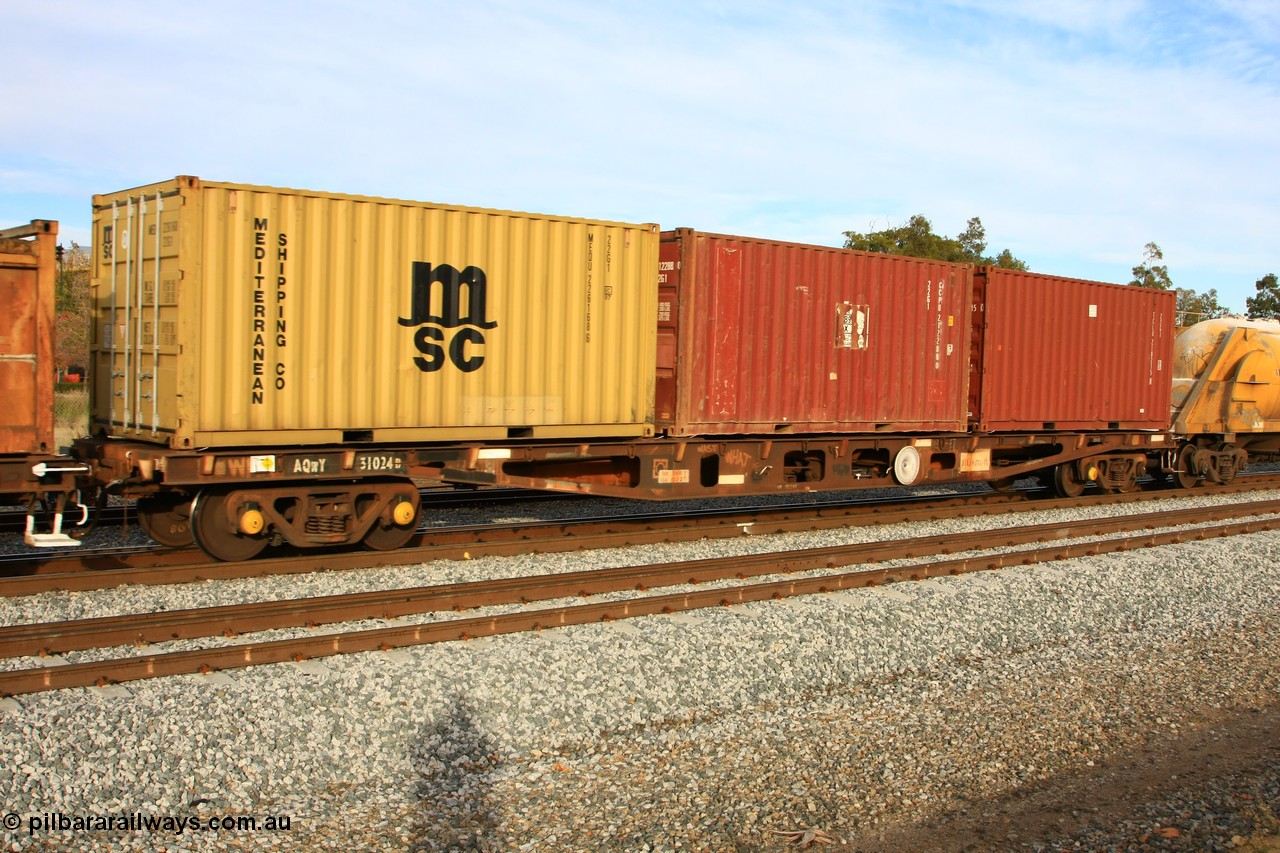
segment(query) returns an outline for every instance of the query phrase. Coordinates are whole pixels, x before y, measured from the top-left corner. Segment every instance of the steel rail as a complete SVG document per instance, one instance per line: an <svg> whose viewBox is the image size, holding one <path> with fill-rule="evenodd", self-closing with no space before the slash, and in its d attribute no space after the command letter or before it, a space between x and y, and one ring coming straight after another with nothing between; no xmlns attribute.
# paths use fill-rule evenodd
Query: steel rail
<svg viewBox="0 0 1280 853"><path fill-rule="evenodd" d="M785 518L789 516L806 517L834 512L840 517L864 513L895 512L920 506L937 507L972 504L975 499L985 504L1002 505L1024 502L1043 492L1012 491L920 496L900 495L890 499L861 497L804 504L776 504L747 507L658 508L653 504L642 504L648 511L621 515L581 516L573 519L523 521L517 524L480 523L442 527L423 526L418 529L419 543L397 550L399 554L451 545L480 545L502 542L562 538L565 533L613 523L621 527L643 529L716 526L737 527L757 521L762 516ZM196 549L171 549L155 546L110 548L99 551L38 554L0 555L0 574L52 574L66 571L61 567L82 564L95 571L129 567L134 560L145 566L161 566L209 560ZM376 557L365 551L319 550L308 552L313 555L355 554ZM257 559L257 565L290 558Z"/></svg>
<svg viewBox="0 0 1280 853"><path fill-rule="evenodd" d="M424 508L447 508L459 506L497 505L518 502L535 502L555 499L582 500L585 496L579 493L557 492L510 487L480 487L470 488L461 487L457 488L428 488L420 490L420 499ZM110 505L99 513L97 526L101 528L120 527L138 524L135 503L131 501L124 505ZM25 528L27 511L23 509L0 509L0 533L21 533Z"/></svg>
<svg viewBox="0 0 1280 853"><path fill-rule="evenodd" d="M59 557L31 569L35 572L0 576L0 596L28 595L51 590L82 591L135 583L151 585L413 564L435 560L557 552L639 544L822 529L828 527L897 523L952 517L957 512L976 515L1032 509L1031 503L1022 495L984 494L925 498L887 503L853 502L677 512L530 522L512 526L476 525L420 532L419 539L429 537L434 541L389 552L359 551L317 551L296 556L259 559L241 563L210 562L199 551L159 551ZM91 568L72 571L57 566L87 565Z"/></svg>
<svg viewBox="0 0 1280 853"><path fill-rule="evenodd" d="M717 508L701 512L669 511L644 515L533 522L505 528L483 525L419 533L436 541L389 552L352 551L316 552L237 563L211 563L196 551L150 551L136 555L84 556L85 570L53 570L49 562L0 578L0 596L28 595L53 590L82 591L131 584L164 584L412 564L434 560L555 552L746 535L758 535L845 526L902 523L986 514L1163 500L1196 495L1200 490L1158 490L1119 494L1091 495L1075 499L1031 500L1026 493L985 493L919 498L920 507L899 499L890 503L862 501L779 507L755 507L748 510ZM1280 475L1253 475L1250 480L1218 487L1203 494L1240 494L1280 485Z"/></svg>
<svg viewBox="0 0 1280 853"><path fill-rule="evenodd" d="M775 571L779 555L771 553L548 575L268 601L212 607L0 627L0 657L51 654L134 643L150 643L369 619L387 619L424 613L582 596L683 583L702 583L733 578L741 579ZM1201 508L1072 522L1048 524L786 552L799 566L830 567L1052 541L1071 537L1104 535L1140 528L1165 527L1280 513L1280 501L1263 501L1208 510Z"/></svg>
<svg viewBox="0 0 1280 853"><path fill-rule="evenodd" d="M262 664L579 624L870 586L900 580L919 579L1100 554L1280 528L1280 519L1265 519L1175 531L1155 532L1075 544L1058 544L1040 548L893 567L884 567L692 592L650 596L593 604L583 604L495 616L475 617L231 646L5 672L0 673L0 694L10 695L195 672L205 672ZM670 568L678 582L690 582L689 566L717 562L733 563L734 575L792 572L841 565L841 551L849 552L862 546L839 547L679 564ZM1068 525L1043 525L1041 533L1060 538L1080 535ZM1130 526L1142 526L1153 519L1132 517ZM1110 529L1125 520L1113 518L1101 526ZM1270 504L1262 511L1275 512L1276 504ZM1206 517L1201 509L1197 521Z"/></svg>

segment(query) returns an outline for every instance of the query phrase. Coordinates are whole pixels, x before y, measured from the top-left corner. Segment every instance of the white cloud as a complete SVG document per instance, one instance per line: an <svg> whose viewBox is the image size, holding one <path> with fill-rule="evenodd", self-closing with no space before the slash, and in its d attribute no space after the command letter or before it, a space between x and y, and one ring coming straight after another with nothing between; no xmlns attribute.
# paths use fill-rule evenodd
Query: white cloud
<svg viewBox="0 0 1280 853"><path fill-rule="evenodd" d="M922 212L944 233L957 233L970 215L982 216L993 249L1006 247L1046 272L1125 280L1148 239L1162 243L1176 284L1217 289L1238 308L1258 276L1280 268L1275 249L1280 181L1280 73L1275 62L1280 15L1272 3L1228 2L1187 8L1151 2L1018 2L1014 0L824 4L662 2L641 7L579 2L220 3L163 8L144 3L61 2L19 5L5 14L18 38L0 62L13 91L31 91L7 112L24 132L0 139L0 216L20 220L50 214L25 208L42 200L66 210L64 232L88 221L88 195L189 173L209 178L616 218L838 244L843 230L865 230L873 216L896 222Z"/></svg>

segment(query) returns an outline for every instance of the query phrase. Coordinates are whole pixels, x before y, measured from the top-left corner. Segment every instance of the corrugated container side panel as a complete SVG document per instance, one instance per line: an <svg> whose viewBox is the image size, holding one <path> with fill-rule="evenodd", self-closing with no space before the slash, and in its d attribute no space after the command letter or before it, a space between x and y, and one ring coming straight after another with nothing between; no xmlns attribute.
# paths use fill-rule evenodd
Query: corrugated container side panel
<svg viewBox="0 0 1280 853"><path fill-rule="evenodd" d="M0 239L0 305L4 306L0 320L0 420L0 453L11 454L53 452L57 449L53 419L54 397L54 313L57 223L49 223L49 229L31 239L14 240Z"/></svg>
<svg viewBox="0 0 1280 853"><path fill-rule="evenodd" d="M191 383L168 393L185 393L186 423L167 425L190 440L223 443L265 443L273 431L293 432L305 440L338 440L327 433L394 431L399 438L428 429L432 438L505 437L544 427L583 428L583 435L635 435L651 430L657 234L649 227L364 198L207 183L191 190L184 212L185 237L182 319Z"/></svg>
<svg viewBox="0 0 1280 853"><path fill-rule="evenodd" d="M1123 428L1158 429L1168 427L1174 302L1173 294L1154 290L1001 270L989 270L987 286L984 372L980 424L987 430L1094 429Z"/></svg>
<svg viewBox="0 0 1280 853"><path fill-rule="evenodd" d="M782 292L788 281L802 283L798 286L810 289L796 293L797 299L785 300L787 329L804 328L806 313L815 319L814 338L827 340L827 363L807 356L806 352L812 345L804 335L786 336L788 347L784 362L794 367L797 380L790 400L794 404L797 419L814 423L828 422L840 415L832 408L849 389L840 387L840 380L830 380L830 373L842 373L833 340L834 322L830 315L824 320L823 314L831 315L836 294L832 285L840 280L839 257L823 252L787 252L776 250L764 255L771 264L769 272L770 283ZM769 397L774 400L785 399L788 391L788 371L773 369L774 383Z"/></svg>
<svg viewBox="0 0 1280 853"><path fill-rule="evenodd" d="M677 356L677 412L671 427L682 434L789 431L822 432L886 429L962 430L966 417L969 271L968 267L819 247L681 231L666 234L663 239L683 241Z"/></svg>
<svg viewBox="0 0 1280 853"><path fill-rule="evenodd" d="M200 367L191 412L200 419L191 426L197 429L228 429L247 420L250 395L239 393L240 375L251 363L243 358L244 347L257 348L256 334L246 321L247 307L241 301L246 290L255 286L256 266L242 272L235 262L262 249L263 277L271 273L266 253L276 247L265 245L256 248L253 228L202 193L193 201L198 207L196 220L183 225L200 228L200 245L220 247L199 257L202 266L191 293L184 293L182 312L184 338L193 342L192 360ZM275 381L267 371L276 365L276 359L265 359L267 341L272 339L266 331L267 318L275 323L277 306L271 296L276 288L264 289L262 351L265 357L252 359L252 365L262 365L263 374L256 380L264 386ZM264 211L262 215L269 218L274 211Z"/></svg>

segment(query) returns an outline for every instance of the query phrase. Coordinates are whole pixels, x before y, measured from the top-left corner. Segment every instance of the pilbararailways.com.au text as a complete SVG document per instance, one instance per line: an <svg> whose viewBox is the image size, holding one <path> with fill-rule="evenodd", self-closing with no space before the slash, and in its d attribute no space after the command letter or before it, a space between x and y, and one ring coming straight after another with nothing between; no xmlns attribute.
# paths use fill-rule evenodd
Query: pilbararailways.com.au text
<svg viewBox="0 0 1280 853"><path fill-rule="evenodd" d="M166 815L144 814L140 812L82 813L47 812L24 816L11 812L4 815L0 822L7 831L16 832L25 826L27 836L61 832L79 833L118 832L141 832L180 835L186 832L288 832L291 828L291 818L287 815L223 815L205 816L194 814L172 814Z"/></svg>

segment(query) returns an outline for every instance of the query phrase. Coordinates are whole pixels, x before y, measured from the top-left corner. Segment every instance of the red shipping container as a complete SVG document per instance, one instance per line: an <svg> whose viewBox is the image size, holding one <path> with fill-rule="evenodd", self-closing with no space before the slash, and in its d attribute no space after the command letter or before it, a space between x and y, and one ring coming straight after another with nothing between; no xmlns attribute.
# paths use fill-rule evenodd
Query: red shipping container
<svg viewBox="0 0 1280 853"><path fill-rule="evenodd" d="M932 431L961 431L966 429L972 268L967 265L757 239L709 234L682 229L663 233L660 251L656 423L673 435Z"/></svg>
<svg viewBox="0 0 1280 853"><path fill-rule="evenodd" d="M974 338L982 369L970 379L971 399L981 431L1165 429L1169 426L1176 294L1171 292L985 267L974 272Z"/></svg>

